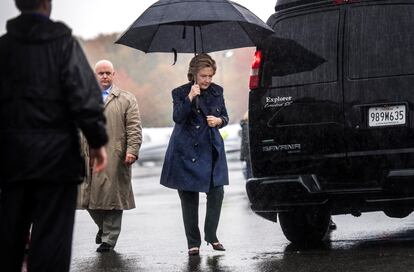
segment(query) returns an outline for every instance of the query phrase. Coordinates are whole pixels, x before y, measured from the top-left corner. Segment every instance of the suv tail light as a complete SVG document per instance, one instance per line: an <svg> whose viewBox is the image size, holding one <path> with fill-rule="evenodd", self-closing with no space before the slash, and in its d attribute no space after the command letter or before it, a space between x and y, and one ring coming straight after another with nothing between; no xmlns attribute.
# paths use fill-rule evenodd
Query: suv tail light
<svg viewBox="0 0 414 272"><path fill-rule="evenodd" d="M260 83L259 76L259 70L261 65L262 59L262 52L261 50L257 50L254 55L254 59L253 59L250 77L249 84L249 88L251 89L255 89L259 87L259 81Z"/></svg>

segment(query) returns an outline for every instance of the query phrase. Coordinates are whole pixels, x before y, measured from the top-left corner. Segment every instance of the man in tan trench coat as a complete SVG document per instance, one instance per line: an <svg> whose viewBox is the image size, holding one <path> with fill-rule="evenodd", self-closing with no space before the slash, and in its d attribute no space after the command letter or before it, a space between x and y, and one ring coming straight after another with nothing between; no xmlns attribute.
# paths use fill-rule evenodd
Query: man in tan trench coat
<svg viewBox="0 0 414 272"><path fill-rule="evenodd" d="M119 235L121 230L121 225L123 210L126 210L135 208L134 196L131 181L131 166L138 158L138 154L142 141L142 133L141 122L137 102L134 95L118 88L113 83L115 73L112 63L106 60L101 60L95 64L95 72L102 91L105 108L105 115L107 119L107 132L109 136L109 141L107 145L108 161L108 165L105 171L97 174L93 174L82 186L78 201L78 205L82 208L86 208L98 227L98 232L96 236L96 243L101 245L97 248L97 252L106 252L112 250L116 244Z"/></svg>

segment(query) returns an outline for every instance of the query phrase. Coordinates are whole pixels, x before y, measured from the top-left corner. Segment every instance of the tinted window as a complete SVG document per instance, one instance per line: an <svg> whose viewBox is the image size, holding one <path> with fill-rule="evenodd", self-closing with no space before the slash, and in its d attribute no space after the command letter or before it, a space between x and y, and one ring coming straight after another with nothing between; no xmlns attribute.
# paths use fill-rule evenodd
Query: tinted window
<svg viewBox="0 0 414 272"><path fill-rule="evenodd" d="M271 51L268 52L264 67L265 77L272 77L271 86L284 86L308 84L326 82L332 82L337 80L337 48L338 30L339 12L335 10L302 15L283 19L276 23L274 27L276 35L265 48ZM280 42L276 37L284 39ZM285 38L294 42L286 42Z"/></svg>
<svg viewBox="0 0 414 272"><path fill-rule="evenodd" d="M351 9L349 14L348 23L349 47L348 46L349 62L348 71L350 78L354 79L397 75L410 74L414 74L414 20L413 22L414 9L414 5L400 5L396 6L384 5L382 6L371 6L359 7Z"/></svg>

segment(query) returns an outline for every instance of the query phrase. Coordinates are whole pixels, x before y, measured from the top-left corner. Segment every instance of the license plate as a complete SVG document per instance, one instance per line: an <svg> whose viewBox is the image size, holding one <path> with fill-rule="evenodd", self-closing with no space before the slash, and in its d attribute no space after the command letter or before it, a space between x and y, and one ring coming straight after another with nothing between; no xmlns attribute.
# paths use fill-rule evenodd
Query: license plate
<svg viewBox="0 0 414 272"><path fill-rule="evenodd" d="M391 126L398 125L402 125L406 123L406 105L393 105L395 106L379 107L370 107L368 111L369 127Z"/></svg>

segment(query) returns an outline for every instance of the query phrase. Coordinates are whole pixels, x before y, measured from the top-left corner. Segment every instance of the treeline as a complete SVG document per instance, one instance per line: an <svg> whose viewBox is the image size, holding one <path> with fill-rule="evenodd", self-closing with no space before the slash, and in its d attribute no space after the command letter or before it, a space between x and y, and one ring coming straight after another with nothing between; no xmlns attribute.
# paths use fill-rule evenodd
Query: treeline
<svg viewBox="0 0 414 272"><path fill-rule="evenodd" d="M172 118L172 104L171 89L188 82L186 76L189 62L193 54L178 54L178 61L173 65L174 57L172 53L154 53L146 54L140 51L121 45L113 44L119 34L110 35L101 35L94 39L88 40L80 40L91 66L101 59L107 59L114 63L116 71L115 83L122 88L131 92L137 97L144 127L161 127L173 125ZM226 104L231 122L237 124L247 109L248 93L248 84L250 69L254 48L235 49L231 52L225 51L216 52L211 54L216 61L218 66L217 72L213 80L224 87Z"/></svg>

